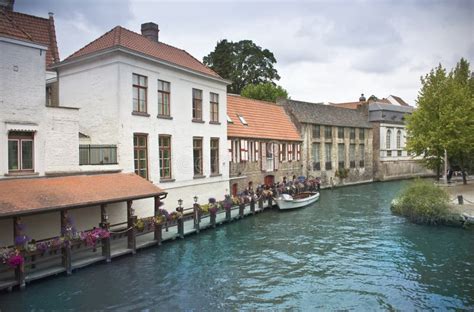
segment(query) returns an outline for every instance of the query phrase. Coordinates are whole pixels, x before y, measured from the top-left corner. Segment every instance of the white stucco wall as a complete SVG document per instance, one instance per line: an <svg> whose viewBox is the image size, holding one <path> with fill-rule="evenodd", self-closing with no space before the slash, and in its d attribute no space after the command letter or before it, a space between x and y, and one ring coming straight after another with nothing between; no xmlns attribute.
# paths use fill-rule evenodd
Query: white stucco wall
<svg viewBox="0 0 474 312"><path fill-rule="evenodd" d="M90 137L90 144L115 144L118 148L118 167L125 172L134 172L133 133L148 133L148 168L149 180L170 192L169 198L165 202L173 202L173 209L178 198L191 200L194 195L201 195L202 200L207 202L208 197L223 197L228 187L228 166L226 114L226 84L149 61L122 54L113 54L93 61L84 62L59 69L59 96L61 105L79 107L80 131ZM148 77L147 104L149 117L132 115L132 81L133 73ZM172 144L172 182L161 183L159 175L159 162L158 139L160 134L171 135ZM158 118L158 101L157 97L158 79L171 82L171 120ZM193 136L203 137L203 168L206 178L193 180L193 157L192 150ZM210 178L210 138L219 138L220 146L220 176ZM203 119L206 123L192 123L192 88L203 89ZM209 92L219 93L219 117L220 125L209 124L210 115ZM92 170L91 166L81 166L81 171Z"/></svg>
<svg viewBox="0 0 474 312"><path fill-rule="evenodd" d="M78 118L77 111L58 108L49 108L45 106L46 73L45 66L45 47L30 44L15 40L0 37L0 175L2 179L8 172L8 134L10 130L27 130L34 131L34 170L37 175L44 175L47 170L61 171L78 171Z"/></svg>

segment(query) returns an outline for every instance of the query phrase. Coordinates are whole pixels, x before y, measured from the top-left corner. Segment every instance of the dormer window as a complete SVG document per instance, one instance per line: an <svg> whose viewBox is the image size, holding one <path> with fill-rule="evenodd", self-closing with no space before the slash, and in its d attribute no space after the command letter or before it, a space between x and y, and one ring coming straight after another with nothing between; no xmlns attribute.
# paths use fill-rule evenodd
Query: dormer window
<svg viewBox="0 0 474 312"><path fill-rule="evenodd" d="M227 115L226 114L227 120L228 123L233 123L232 119Z"/></svg>
<svg viewBox="0 0 474 312"><path fill-rule="evenodd" d="M239 118L242 124L248 126L248 124L244 117L240 115L238 115Z"/></svg>

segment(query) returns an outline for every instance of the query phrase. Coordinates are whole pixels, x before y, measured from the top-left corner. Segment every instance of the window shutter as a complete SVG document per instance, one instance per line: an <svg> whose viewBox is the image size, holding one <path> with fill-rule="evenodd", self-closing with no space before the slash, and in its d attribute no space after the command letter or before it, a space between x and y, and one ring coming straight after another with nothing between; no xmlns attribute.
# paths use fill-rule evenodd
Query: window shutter
<svg viewBox="0 0 474 312"><path fill-rule="evenodd" d="M229 160L230 162L234 162L233 155L232 142L231 140L227 140L228 150L229 156Z"/></svg>
<svg viewBox="0 0 474 312"><path fill-rule="evenodd" d="M299 161L301 157L301 146L299 143L297 146L297 160Z"/></svg>
<svg viewBox="0 0 474 312"><path fill-rule="evenodd" d="M266 160L266 143L261 143L261 168L263 171L264 167L264 164Z"/></svg>
<svg viewBox="0 0 474 312"><path fill-rule="evenodd" d="M255 142L255 161L257 161L258 163L259 159L259 144L260 144L259 142Z"/></svg>
<svg viewBox="0 0 474 312"><path fill-rule="evenodd" d="M274 170L278 170L279 166L279 162L281 158L280 157L280 144L273 144L274 150Z"/></svg>

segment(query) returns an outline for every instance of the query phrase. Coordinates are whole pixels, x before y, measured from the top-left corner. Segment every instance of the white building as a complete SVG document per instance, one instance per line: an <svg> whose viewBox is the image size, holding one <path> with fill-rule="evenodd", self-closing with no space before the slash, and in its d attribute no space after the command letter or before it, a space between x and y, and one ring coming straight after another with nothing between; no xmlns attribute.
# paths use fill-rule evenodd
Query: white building
<svg viewBox="0 0 474 312"><path fill-rule="evenodd" d="M68 172L77 171L78 156L76 151L78 143L78 109L62 107L52 107L47 105L46 94L46 78L55 75L48 68L54 61L58 61L57 49L54 28L54 21L52 15L46 19L15 12L0 9L0 17L3 21L0 30L0 178L38 176Z"/></svg>
<svg viewBox="0 0 474 312"><path fill-rule="evenodd" d="M226 87L229 83L183 50L164 44L158 40L158 25L151 23L142 24L142 35L118 26L76 52L53 67L58 71L60 105L79 107L80 155L80 171L100 170L134 172L167 190L166 208L170 210L176 208L178 199L183 198L185 207L190 207L194 196L198 196L200 202L207 202L209 197L223 198L228 191L229 172L226 145L227 138L226 121Z"/></svg>

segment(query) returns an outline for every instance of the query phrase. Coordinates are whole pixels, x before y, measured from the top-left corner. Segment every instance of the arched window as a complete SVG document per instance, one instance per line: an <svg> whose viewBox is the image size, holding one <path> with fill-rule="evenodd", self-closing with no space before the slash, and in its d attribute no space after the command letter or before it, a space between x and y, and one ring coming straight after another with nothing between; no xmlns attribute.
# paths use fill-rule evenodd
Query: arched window
<svg viewBox="0 0 474 312"><path fill-rule="evenodd" d="M389 130L391 129L387 130L386 135L386 149L390 149L391 147L391 130Z"/></svg>
<svg viewBox="0 0 474 312"><path fill-rule="evenodd" d="M400 149L401 147L401 130L398 130L397 133L396 139L396 143L397 149Z"/></svg>

